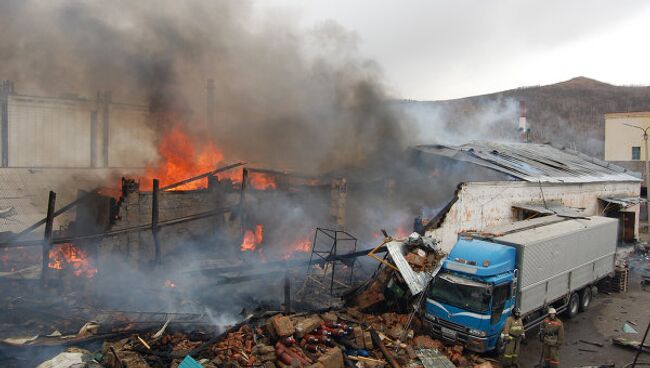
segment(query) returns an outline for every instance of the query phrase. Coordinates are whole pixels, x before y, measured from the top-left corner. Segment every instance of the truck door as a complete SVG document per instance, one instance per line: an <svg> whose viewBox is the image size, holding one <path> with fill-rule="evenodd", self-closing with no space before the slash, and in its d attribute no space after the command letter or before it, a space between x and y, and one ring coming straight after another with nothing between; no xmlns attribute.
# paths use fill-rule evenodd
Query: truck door
<svg viewBox="0 0 650 368"><path fill-rule="evenodd" d="M500 320L507 301L510 297L511 289L511 283L507 283L496 286L493 290L491 312L491 325L497 324Z"/></svg>

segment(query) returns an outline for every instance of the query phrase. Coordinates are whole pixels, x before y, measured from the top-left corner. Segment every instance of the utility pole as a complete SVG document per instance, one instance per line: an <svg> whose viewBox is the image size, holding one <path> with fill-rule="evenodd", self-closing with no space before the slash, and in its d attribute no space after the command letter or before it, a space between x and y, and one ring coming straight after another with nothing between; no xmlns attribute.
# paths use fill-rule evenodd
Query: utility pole
<svg viewBox="0 0 650 368"><path fill-rule="evenodd" d="M648 149L648 131L650 127L645 128L645 129L635 125L624 123L624 125L635 128L640 129L643 133L644 144L645 154L645 169L646 191L646 198L647 202L646 203L648 227L648 231L650 232L650 165Z"/></svg>

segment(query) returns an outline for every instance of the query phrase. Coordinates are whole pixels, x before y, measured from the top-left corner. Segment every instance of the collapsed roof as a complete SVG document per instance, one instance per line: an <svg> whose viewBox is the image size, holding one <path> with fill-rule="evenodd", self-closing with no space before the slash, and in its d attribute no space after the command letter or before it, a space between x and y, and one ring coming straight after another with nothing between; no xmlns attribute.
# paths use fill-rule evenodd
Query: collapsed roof
<svg viewBox="0 0 650 368"><path fill-rule="evenodd" d="M420 145L413 148L419 151L448 158L454 160L468 162L497 171L519 180L534 182L557 183L626 182L632 181L641 182L640 174L610 163L600 160L570 149L559 149L547 144L474 141L460 146L432 145Z"/></svg>

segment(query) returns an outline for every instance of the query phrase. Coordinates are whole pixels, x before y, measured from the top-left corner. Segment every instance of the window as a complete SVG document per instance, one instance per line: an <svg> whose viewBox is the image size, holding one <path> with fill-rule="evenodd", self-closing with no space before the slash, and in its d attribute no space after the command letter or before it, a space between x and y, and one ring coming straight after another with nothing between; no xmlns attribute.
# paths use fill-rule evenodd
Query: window
<svg viewBox="0 0 650 368"><path fill-rule="evenodd" d="M432 299L463 309L475 312L487 312L489 308L490 297L489 286L485 284L463 277L441 272L436 277L430 290L429 295Z"/></svg>
<svg viewBox="0 0 650 368"><path fill-rule="evenodd" d="M491 324L497 324L501 319L502 315L506 302L510 297L510 293L512 288L512 284L510 283L495 286L492 295L492 307Z"/></svg>
<svg viewBox="0 0 650 368"><path fill-rule="evenodd" d="M633 146L632 149L632 160L640 160L640 147L638 146Z"/></svg>

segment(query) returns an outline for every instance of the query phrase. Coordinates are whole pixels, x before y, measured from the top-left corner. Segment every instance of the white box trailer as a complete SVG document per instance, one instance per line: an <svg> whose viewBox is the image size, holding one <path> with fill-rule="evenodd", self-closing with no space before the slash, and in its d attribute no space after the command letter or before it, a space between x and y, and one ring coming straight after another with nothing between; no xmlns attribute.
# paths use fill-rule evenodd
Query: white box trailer
<svg viewBox="0 0 650 368"><path fill-rule="evenodd" d="M618 219L596 216L569 219L557 216L548 216L532 220L520 222L488 230L493 236L489 237L493 242L517 247L517 270L516 301L523 315L555 303L564 297L567 302L559 305L560 311L569 308L571 303L568 297L581 290L585 290L585 286L591 285L614 272L617 241Z"/></svg>
<svg viewBox="0 0 650 368"><path fill-rule="evenodd" d="M614 272L617 241L618 220L597 216L578 218L553 215L535 219L521 221L503 226L490 228L477 232L461 234L440 271L429 287L424 305L425 322L433 335L454 343L462 343L469 349L480 353L500 347L500 336L507 318L515 307L520 307L526 330L536 326L546 317L548 307L552 306L559 312L567 311L569 318L587 309L591 302L594 286L601 279Z"/></svg>

